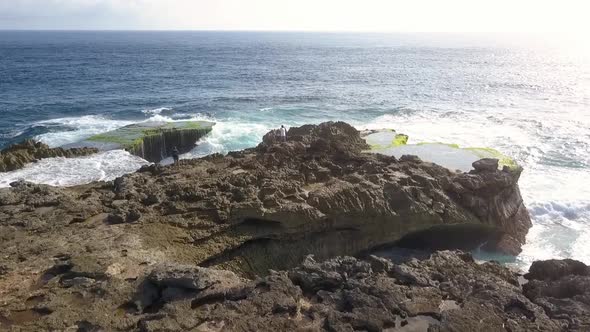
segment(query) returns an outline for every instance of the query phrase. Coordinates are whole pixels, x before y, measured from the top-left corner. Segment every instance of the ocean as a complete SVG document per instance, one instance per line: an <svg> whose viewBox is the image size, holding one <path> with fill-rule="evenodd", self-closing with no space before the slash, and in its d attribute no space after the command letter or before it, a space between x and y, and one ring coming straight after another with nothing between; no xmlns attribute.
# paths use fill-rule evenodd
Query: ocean
<svg viewBox="0 0 590 332"><path fill-rule="evenodd" d="M255 146L266 132L281 125L290 126L334 120L345 120L360 129L393 128L410 136L410 141L448 142L466 146L492 147L514 157L525 169L520 182L522 192L534 222L522 254L516 258L490 257L524 269L535 259L572 258L590 262L590 53L573 45L558 46L541 40L529 40L523 37L433 34L377 34L254 32L53 32L0 31L0 148L32 136L54 147L74 142L96 134L141 121L174 121L190 119L206 119L218 122L212 133L183 158L194 158L217 152L223 153ZM0 187L20 178L35 182L66 186L98 180L108 180L133 171L147 162L123 151L112 151L81 159L47 159L18 171L0 174Z"/></svg>

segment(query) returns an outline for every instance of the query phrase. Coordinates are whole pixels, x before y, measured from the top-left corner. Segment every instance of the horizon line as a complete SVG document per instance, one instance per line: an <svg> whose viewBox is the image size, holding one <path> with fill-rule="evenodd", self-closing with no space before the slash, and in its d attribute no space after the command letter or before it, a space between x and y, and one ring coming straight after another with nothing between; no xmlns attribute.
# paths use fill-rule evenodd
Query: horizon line
<svg viewBox="0 0 590 332"><path fill-rule="evenodd" d="M352 30L301 30L279 29L275 30L261 29L83 29L46 29L42 28L22 29L10 29L0 28L0 32L257 32L280 33L286 33L290 32L295 33L355 33L378 34L495 34L499 35L508 34L521 34L525 35L548 34L554 34L565 33L558 31L406 31Z"/></svg>

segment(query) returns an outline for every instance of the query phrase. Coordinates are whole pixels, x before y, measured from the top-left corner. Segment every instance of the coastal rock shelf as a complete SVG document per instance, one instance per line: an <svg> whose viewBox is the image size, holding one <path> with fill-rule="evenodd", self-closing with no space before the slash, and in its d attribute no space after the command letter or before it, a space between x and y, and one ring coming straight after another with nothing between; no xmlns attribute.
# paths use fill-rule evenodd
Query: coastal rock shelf
<svg viewBox="0 0 590 332"><path fill-rule="evenodd" d="M467 173L472 167L472 163L480 159L487 158L499 159L499 168L507 167L516 171L519 167L517 163L511 158L494 149L479 147L461 147L456 144L449 144L437 142L422 142L415 144L407 144L409 137L406 135L397 133L393 130L388 129L365 131L360 133L370 146L369 152L378 153L397 157L398 158L404 155L415 155L425 161L433 162L453 170L459 170Z"/></svg>
<svg viewBox="0 0 590 332"><path fill-rule="evenodd" d="M203 121L182 121L180 122L147 122L130 125L105 133L93 136L84 141L71 145L77 147L81 146L86 147L96 148L103 151L107 150L124 149L131 153L151 162L158 162L170 156L173 148L176 146L180 153L186 153L193 149L197 141L211 131L214 123Z"/></svg>
<svg viewBox="0 0 590 332"><path fill-rule="evenodd" d="M153 164L115 180L67 188L59 188L17 181L10 189L0 189L0 295L6 305L0 306L0 329L27 331L62 330L132 330L151 331L172 330L284 330L294 326L336 330L393 328L408 324L444 326L452 323L472 327L480 320L464 321L494 310L494 324L511 319L545 327L548 332L558 325L522 295L511 272L492 263L481 268L461 254L435 255L426 262L390 266L379 259L365 262L342 257L325 265L318 262L349 254L363 258L395 246L419 249L471 249L479 247L511 254L518 253L532 224L517 187L521 169L499 168L497 158L474 161L470 172L459 172L407 155L396 157L363 152L371 148L356 129L344 122L327 123L290 128L287 142L280 142L274 133L267 134L256 148L188 161L176 167ZM496 293L501 299L481 309L480 304L495 298ZM460 306L463 312L446 311ZM114 140L105 135L98 142ZM487 283L496 288L480 288ZM114 142L125 145L129 140Z"/></svg>
<svg viewBox="0 0 590 332"><path fill-rule="evenodd" d="M15 144L1 151L0 152L0 172L7 172L16 170L22 168L27 164L33 162L46 158L61 157L71 158L73 157L86 156L98 152L97 148L91 148L87 147L64 149L65 148L51 148L47 145L43 143L30 140L25 140L23 143Z"/></svg>

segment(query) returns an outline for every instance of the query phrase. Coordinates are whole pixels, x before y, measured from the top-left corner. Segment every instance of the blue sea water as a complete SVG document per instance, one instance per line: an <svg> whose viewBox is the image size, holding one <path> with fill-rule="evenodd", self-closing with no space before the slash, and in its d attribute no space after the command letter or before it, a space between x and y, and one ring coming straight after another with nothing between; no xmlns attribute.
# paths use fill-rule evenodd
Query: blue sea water
<svg viewBox="0 0 590 332"><path fill-rule="evenodd" d="M587 49L535 40L481 35L217 32L47 32L0 31L0 147L32 136L54 146L75 142L91 135L141 121L172 121L186 119L210 119L218 122L212 134L184 158L198 157L214 152L225 152L255 146L267 131L282 124L289 126L343 119L359 128L393 128L410 135L411 140L452 142L464 146L484 146L496 148L516 158L526 168L521 180L521 189L535 223L523 253L514 263L524 267L534 259L571 257L590 262L590 85L590 54ZM88 158L47 160L20 171L0 174L0 187L17 178L57 185L67 185L111 178L134 170L146 162L123 151L114 151Z"/></svg>

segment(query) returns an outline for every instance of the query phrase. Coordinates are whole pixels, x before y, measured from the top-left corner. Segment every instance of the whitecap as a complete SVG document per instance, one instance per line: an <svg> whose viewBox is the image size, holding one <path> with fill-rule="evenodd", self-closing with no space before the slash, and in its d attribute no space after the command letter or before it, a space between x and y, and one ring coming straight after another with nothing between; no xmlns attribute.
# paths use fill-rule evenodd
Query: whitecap
<svg viewBox="0 0 590 332"><path fill-rule="evenodd" d="M255 146L261 142L263 137L271 128L266 124L246 122L228 121L217 122L213 127L211 133L204 137L198 142L196 147L190 152L180 157L185 159L202 157L210 154L217 153L225 154L231 151L241 150Z"/></svg>
<svg viewBox="0 0 590 332"><path fill-rule="evenodd" d="M53 130L53 131L36 136L35 139L47 144L51 147L56 147L79 142L92 136L114 130L132 124L146 122L167 122L190 121L212 121L211 117L198 114L181 119L176 119L169 116L159 114L156 114L144 120L139 121L123 120L116 120L94 115L90 115L78 117L72 117L60 118L42 121L35 123L34 126L43 126Z"/></svg>
<svg viewBox="0 0 590 332"><path fill-rule="evenodd" d="M25 132L21 130L11 130L3 133L0 133L0 137L9 139L14 138L23 134Z"/></svg>
<svg viewBox="0 0 590 332"><path fill-rule="evenodd" d="M73 158L51 158L43 159L35 163L29 164L22 169L10 172L0 173L0 187L8 187L10 183L19 180L25 180L33 183L53 185L54 186L71 186L84 184L96 181L109 181L126 174L134 172L144 165L149 164L148 162L125 151L121 150L112 150L85 157Z"/></svg>
<svg viewBox="0 0 590 332"><path fill-rule="evenodd" d="M173 108L163 107L159 107L161 108L149 109L145 109L141 111L143 113L147 115L155 115L163 113L161 112L171 111L172 109Z"/></svg>
<svg viewBox="0 0 590 332"><path fill-rule="evenodd" d="M159 114L154 115L149 118L145 120L139 122L173 122L196 121L208 121L213 122L217 121L213 117L199 113L195 114L186 114L182 118L178 118Z"/></svg>
<svg viewBox="0 0 590 332"><path fill-rule="evenodd" d="M72 143L76 143L94 135L114 130L127 125L133 124L133 121L119 120L109 119L101 116L91 115L86 116L59 118L37 122L34 126L42 126L50 128L54 127L60 129L64 127L70 129L51 132L39 135L34 138L49 145L51 147L56 147Z"/></svg>

